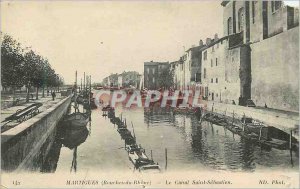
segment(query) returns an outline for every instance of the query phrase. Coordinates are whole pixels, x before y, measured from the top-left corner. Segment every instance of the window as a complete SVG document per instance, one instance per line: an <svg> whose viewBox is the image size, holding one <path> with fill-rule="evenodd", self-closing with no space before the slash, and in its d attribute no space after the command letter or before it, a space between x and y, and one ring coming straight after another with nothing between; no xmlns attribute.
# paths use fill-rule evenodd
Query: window
<svg viewBox="0 0 300 189"><path fill-rule="evenodd" d="M216 66L218 66L218 59L216 57Z"/></svg>
<svg viewBox="0 0 300 189"><path fill-rule="evenodd" d="M204 57L203 55L204 60L207 60L207 51L204 51Z"/></svg>
<svg viewBox="0 0 300 189"><path fill-rule="evenodd" d="M257 5L257 1L252 1L252 19L253 25L255 23L256 9Z"/></svg>
<svg viewBox="0 0 300 189"><path fill-rule="evenodd" d="M244 30L244 8L243 7L239 9L238 14L238 27L240 32Z"/></svg>
<svg viewBox="0 0 300 189"><path fill-rule="evenodd" d="M228 31L228 35L232 34L233 32L232 22L232 18L230 17L229 16L227 23Z"/></svg>
<svg viewBox="0 0 300 189"><path fill-rule="evenodd" d="M204 78L206 78L206 68L204 68Z"/></svg>
<svg viewBox="0 0 300 189"><path fill-rule="evenodd" d="M153 74L155 74L155 68L153 68L152 71Z"/></svg>
<svg viewBox="0 0 300 189"><path fill-rule="evenodd" d="M216 83L218 83L218 78L216 78Z"/></svg>
<svg viewBox="0 0 300 189"><path fill-rule="evenodd" d="M211 78L211 83L213 83L213 78Z"/></svg>
<svg viewBox="0 0 300 189"><path fill-rule="evenodd" d="M273 13L277 11L279 8L280 10L281 5L282 7L282 2L280 1L272 1L271 3L272 11Z"/></svg>
<svg viewBox="0 0 300 189"><path fill-rule="evenodd" d="M213 60L211 58L211 67L213 67Z"/></svg>
<svg viewBox="0 0 300 189"><path fill-rule="evenodd" d="M155 78L153 76L152 81L154 84L155 82Z"/></svg>

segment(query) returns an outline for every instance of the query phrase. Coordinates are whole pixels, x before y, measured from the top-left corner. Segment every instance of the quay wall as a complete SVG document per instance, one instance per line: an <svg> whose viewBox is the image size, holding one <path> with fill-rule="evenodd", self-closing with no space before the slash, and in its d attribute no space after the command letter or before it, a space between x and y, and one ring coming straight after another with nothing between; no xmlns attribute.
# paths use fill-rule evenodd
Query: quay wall
<svg viewBox="0 0 300 189"><path fill-rule="evenodd" d="M71 98L70 96L63 99L59 102L45 111L26 121L13 128L2 133L1 138L1 167L3 171L7 171L9 172L14 171L19 172L23 170L32 170L38 168L37 164L41 164L45 160L43 159L48 153L51 146L54 141L56 132L56 126L63 115L67 113L69 106L71 102Z"/></svg>
<svg viewBox="0 0 300 189"><path fill-rule="evenodd" d="M235 105L221 103L215 102L207 101L207 109L208 111L212 111L212 107L213 107L213 111L221 114L225 114L225 111L227 116L232 116L234 111L234 117L237 118L242 118L245 113L245 116L251 117L254 119L261 121L266 124L277 128L287 133L293 132L293 136L299 140L299 115L296 113L289 113L291 114L274 111L270 111L262 109L254 108L250 107L246 107Z"/></svg>

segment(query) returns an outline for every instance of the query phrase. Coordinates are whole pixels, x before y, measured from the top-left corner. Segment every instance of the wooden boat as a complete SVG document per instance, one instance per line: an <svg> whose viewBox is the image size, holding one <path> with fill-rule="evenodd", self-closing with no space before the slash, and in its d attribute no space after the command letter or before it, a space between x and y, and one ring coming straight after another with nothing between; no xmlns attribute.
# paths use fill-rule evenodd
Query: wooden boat
<svg viewBox="0 0 300 189"><path fill-rule="evenodd" d="M204 115L202 118L204 120L212 123L218 125L222 126L226 126L228 124L228 120L223 116L219 114L210 112L209 112L205 114Z"/></svg>
<svg viewBox="0 0 300 189"><path fill-rule="evenodd" d="M84 98L82 95L78 95L76 100L78 104L83 104L85 99Z"/></svg>
<svg viewBox="0 0 300 189"><path fill-rule="evenodd" d="M154 162L152 161L154 160L150 160L147 156L146 157L145 150L139 146L135 147L133 147L130 149L128 151L129 160L133 163L136 168L139 168L141 166L148 165Z"/></svg>
<svg viewBox="0 0 300 189"><path fill-rule="evenodd" d="M109 105L105 106L102 108L102 111L110 111L108 110L112 109L114 108Z"/></svg>
<svg viewBox="0 0 300 189"><path fill-rule="evenodd" d="M115 117L115 113L114 109L110 109L108 112L108 118L114 118Z"/></svg>
<svg viewBox="0 0 300 189"><path fill-rule="evenodd" d="M178 105L180 106L175 107L174 109L174 113L191 114L194 114L195 112L195 108L191 107L189 107Z"/></svg>
<svg viewBox="0 0 300 189"><path fill-rule="evenodd" d="M78 146L84 142L86 141L89 132L86 126L78 126L77 124L77 127L70 126L66 126L64 131L64 135L62 138L62 144L70 149L72 149Z"/></svg>
<svg viewBox="0 0 300 189"><path fill-rule="evenodd" d="M160 173L161 171L161 169L159 165L154 163L153 164L143 165L138 168L139 172L143 172L147 173L145 172L150 173L148 172L155 173Z"/></svg>
<svg viewBox="0 0 300 189"><path fill-rule="evenodd" d="M119 128L117 129L121 136L121 137L125 139L127 137L132 136L130 131L126 128Z"/></svg>
<svg viewBox="0 0 300 189"><path fill-rule="evenodd" d="M95 98L91 98L90 101L90 105L91 109L97 109L98 108L95 102Z"/></svg>
<svg viewBox="0 0 300 189"><path fill-rule="evenodd" d="M75 112L77 113L73 113L66 116L62 122L62 124L67 125L65 126L80 127L86 126L89 121L89 114L87 113Z"/></svg>

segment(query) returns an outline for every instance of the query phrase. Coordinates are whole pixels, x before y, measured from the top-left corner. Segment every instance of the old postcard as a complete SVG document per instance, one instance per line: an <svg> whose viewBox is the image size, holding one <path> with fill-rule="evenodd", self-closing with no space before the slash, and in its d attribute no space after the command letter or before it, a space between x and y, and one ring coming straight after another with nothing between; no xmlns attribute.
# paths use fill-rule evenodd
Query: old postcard
<svg viewBox="0 0 300 189"><path fill-rule="evenodd" d="M299 1L267 1L167 0L143 1L121 0L115 1L89 0L25 1L2 0L0 4L1 72L1 188L299 188Z"/></svg>

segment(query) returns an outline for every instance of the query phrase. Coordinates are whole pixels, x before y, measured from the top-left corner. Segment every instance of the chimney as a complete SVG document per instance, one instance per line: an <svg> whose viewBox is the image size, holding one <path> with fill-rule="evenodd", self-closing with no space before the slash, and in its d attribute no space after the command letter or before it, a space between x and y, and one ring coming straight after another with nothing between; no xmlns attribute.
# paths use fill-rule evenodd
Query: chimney
<svg viewBox="0 0 300 189"><path fill-rule="evenodd" d="M203 41L201 39L199 42L199 46L203 46Z"/></svg>
<svg viewBox="0 0 300 189"><path fill-rule="evenodd" d="M207 38L206 41L206 45L209 45L211 42L211 38Z"/></svg>

